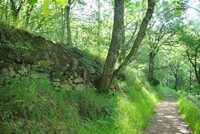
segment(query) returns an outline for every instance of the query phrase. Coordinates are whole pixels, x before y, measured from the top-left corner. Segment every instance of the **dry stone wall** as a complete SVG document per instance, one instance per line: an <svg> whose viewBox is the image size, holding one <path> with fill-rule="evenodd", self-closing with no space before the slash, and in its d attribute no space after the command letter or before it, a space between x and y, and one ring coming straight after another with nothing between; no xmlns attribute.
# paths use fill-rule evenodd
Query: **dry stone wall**
<svg viewBox="0 0 200 134"><path fill-rule="evenodd" d="M32 77L41 77L43 74L50 78L51 81L54 86L59 86L67 90L71 90L75 89L80 90L92 90L95 86L95 82L98 78L102 70L99 66L99 62L96 58L89 54L76 48L71 48L64 46L64 44L55 43L51 41L47 40L42 37L31 34L23 30L12 27L0 22L0 78L1 84L5 84L5 78L14 77L21 79L19 80L29 79ZM33 76L26 75L33 71L34 72ZM92 64L85 63L86 60ZM90 57L90 59L87 58Z"/></svg>
<svg viewBox="0 0 200 134"><path fill-rule="evenodd" d="M5 78L11 77L15 77L21 79L19 80L30 79L33 77L38 78L44 75L50 78L51 79L51 83L56 87L61 87L67 89L65 90L70 90L74 89L79 90L91 90L95 88L95 79L97 79L97 75L96 78L90 78L88 72L84 67L80 66L79 65L77 60L73 58L74 63L70 63L65 65L67 66L62 66L61 70L59 66L56 66L58 63L51 62L51 60L43 60L39 61L36 63L32 64L28 64L24 63L20 64L15 62L15 58L11 59L0 59L0 76L1 84L5 83ZM33 71L35 72L30 76L31 75L26 75ZM0 50L1 54L4 54L4 52ZM80 74L80 70L82 71ZM59 62L59 60L56 61ZM100 71L100 70L101 69L97 70Z"/></svg>
<svg viewBox="0 0 200 134"><path fill-rule="evenodd" d="M38 78L44 75L50 78L51 84L57 87L61 87L67 90L93 90L95 87L95 83L98 79L102 71L103 63L99 58L95 57L88 53L73 47L68 47L63 44L57 43L47 40L43 37L28 33L28 32L5 24L0 21L0 84L4 84L6 78L13 77L19 78L21 80L30 79L34 77ZM119 87L115 84L111 89L116 89ZM28 74L31 72L35 72L31 76L26 74Z"/></svg>

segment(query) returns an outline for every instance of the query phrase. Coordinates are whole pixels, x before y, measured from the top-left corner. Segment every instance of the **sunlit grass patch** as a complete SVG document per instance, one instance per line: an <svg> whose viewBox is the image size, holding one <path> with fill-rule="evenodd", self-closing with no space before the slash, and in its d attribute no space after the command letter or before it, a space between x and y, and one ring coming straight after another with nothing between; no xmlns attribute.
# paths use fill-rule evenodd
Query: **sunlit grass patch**
<svg viewBox="0 0 200 134"><path fill-rule="evenodd" d="M178 105L179 111L183 117L185 122L187 123L191 130L192 129L194 132L194 134L199 134L200 132L200 109L196 106L190 101L189 102L186 98L182 97L178 99Z"/></svg>
<svg viewBox="0 0 200 134"><path fill-rule="evenodd" d="M126 75L126 81L120 83L123 88L125 93L117 95L117 99L116 100L118 108L117 113L117 120L115 123L118 129L118 133L124 133L122 134L133 133L141 133L147 122L153 114L153 112L156 106L156 102L158 101L156 96L159 95L159 96L163 96L163 94L162 90L158 92L159 91L154 90L147 82L143 81L141 81L133 70L127 70L124 72ZM162 98L163 97L159 98L162 99Z"/></svg>
<svg viewBox="0 0 200 134"><path fill-rule="evenodd" d="M102 59L102 60L106 60L107 55L108 51L108 47L102 46L93 45L92 47L90 46L84 46L82 49L89 52L89 53Z"/></svg>
<svg viewBox="0 0 200 134"><path fill-rule="evenodd" d="M177 92L175 90L171 89L166 89L167 92L171 92L177 99L178 104L178 108L180 113L183 118L183 120L187 123L189 127L193 132L195 134L199 134L200 132L200 113L199 104L198 106L199 101L195 99L197 98L189 93L184 92L186 91L181 90Z"/></svg>
<svg viewBox="0 0 200 134"><path fill-rule="evenodd" d="M40 78L31 77L22 81L18 79L7 79L6 84L1 87L0 94L0 127L0 133L59 133L96 134L102 133L111 134L119 133L121 134L134 133L141 133L147 122L153 114L155 108L155 104L159 99L155 96L162 96L162 90L152 88L143 78L142 80L130 70L125 73L127 79L119 84L123 89L124 92L119 92L112 96L97 93L93 91L89 92L83 91L70 91L63 89L55 90L51 84L49 78L44 76Z"/></svg>

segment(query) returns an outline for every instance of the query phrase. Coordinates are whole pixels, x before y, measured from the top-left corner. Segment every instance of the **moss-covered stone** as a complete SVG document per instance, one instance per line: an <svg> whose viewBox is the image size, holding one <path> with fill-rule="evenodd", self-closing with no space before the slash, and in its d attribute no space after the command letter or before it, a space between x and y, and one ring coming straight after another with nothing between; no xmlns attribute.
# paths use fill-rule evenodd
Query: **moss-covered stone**
<svg viewBox="0 0 200 134"><path fill-rule="evenodd" d="M55 73L58 77L62 77L60 76L64 73L60 71L56 69L55 68Z"/></svg>
<svg viewBox="0 0 200 134"><path fill-rule="evenodd" d="M1 35L0 43L7 45L3 48L0 47L0 61L4 61L9 64L5 65L0 62L0 70L6 68L6 72L13 71L22 77L25 73L25 72L33 70L38 73L42 73L49 74L51 80L58 79L62 82L67 80L72 85L75 78L83 78L85 84L85 80L90 81L94 82L98 78L101 73L101 69L99 66L100 61L89 53L84 51L79 50L78 48L70 47L63 46L63 44L50 41L40 36L35 35L31 34L26 31L10 26L0 22L1 27L0 28ZM18 46L12 48L11 45Z"/></svg>

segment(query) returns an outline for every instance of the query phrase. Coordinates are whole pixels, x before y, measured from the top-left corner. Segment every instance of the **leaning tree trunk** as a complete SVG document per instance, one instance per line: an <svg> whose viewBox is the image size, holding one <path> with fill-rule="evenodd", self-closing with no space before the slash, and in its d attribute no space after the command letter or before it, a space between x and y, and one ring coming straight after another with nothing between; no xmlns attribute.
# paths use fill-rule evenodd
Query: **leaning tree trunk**
<svg viewBox="0 0 200 134"><path fill-rule="evenodd" d="M153 81L154 65L154 60L155 54L152 50L149 55L149 73L148 80L151 85Z"/></svg>
<svg viewBox="0 0 200 134"><path fill-rule="evenodd" d="M121 7L120 4L122 4L124 9L124 0L116 0L115 2L115 6L116 6L120 6L117 8L115 7L114 24L113 30L112 39L110 47L106 61L103 72L98 83L97 82L97 87L100 92L108 92L110 87L112 84L114 80L120 72L124 70L129 63L131 62L139 47L139 46L143 39L145 35L145 31L149 21L150 21L151 18L153 13L155 4L155 0L148 0L148 8L145 17L144 17L138 33L136 38L131 49L131 50L120 65L116 70L114 70L115 64L118 57L119 45L121 38L120 32L122 32L122 30L119 30L123 28L123 22L124 10L122 14L122 8L120 9L119 7ZM120 40L115 38L117 37L115 36L120 37ZM120 27L120 29L118 25L116 25L120 22ZM121 22L118 20L122 19L121 20ZM117 21L119 21L118 23L115 22ZM119 14L118 16L116 15Z"/></svg>
<svg viewBox="0 0 200 134"><path fill-rule="evenodd" d="M66 14L67 28L67 44L68 46L72 46L71 32L70 23L70 12L71 0L68 0L68 2L69 6L64 7L66 8Z"/></svg>
<svg viewBox="0 0 200 134"><path fill-rule="evenodd" d="M129 49L129 47L135 36L135 34L137 30L138 23L136 22L135 28L134 32L133 32L131 37L127 43L126 45L125 42L125 25L123 28L123 34L121 48L121 52L119 56L118 61L119 63L123 63L122 62L126 56L127 49Z"/></svg>
<svg viewBox="0 0 200 134"><path fill-rule="evenodd" d="M103 72L100 78L98 85L97 85L100 92L108 92L108 90L109 90L112 77L114 68L119 54L120 43L122 42L122 37L124 17L124 0L115 0L115 4L114 19L113 29L112 34L112 38L111 43L107 57Z"/></svg>
<svg viewBox="0 0 200 134"><path fill-rule="evenodd" d="M146 33L145 33L148 23L150 20L152 16L154 9L155 4L156 4L155 0L148 0L148 6L146 14L139 29L136 39L135 39L131 49L129 53L124 59L118 68L114 71L112 79L113 81L116 78L119 73L123 71L126 67L133 59L139 47L139 46L143 39Z"/></svg>

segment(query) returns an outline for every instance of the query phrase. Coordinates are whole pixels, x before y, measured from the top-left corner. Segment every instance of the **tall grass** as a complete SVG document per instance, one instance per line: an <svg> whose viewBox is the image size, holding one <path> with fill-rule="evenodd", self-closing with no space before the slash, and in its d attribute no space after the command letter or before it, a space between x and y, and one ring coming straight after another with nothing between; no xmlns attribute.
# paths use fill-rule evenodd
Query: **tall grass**
<svg viewBox="0 0 200 134"><path fill-rule="evenodd" d="M120 133L126 134L129 133L141 133L147 122L153 114L153 112L156 106L155 103L163 98L163 94L162 90L156 90L151 87L148 83L144 81L144 78L142 81L137 77L136 73L137 72L132 69L128 69L125 71L126 77L126 81L120 85L124 88L125 92L126 93L118 94L116 98L118 108L116 113L117 117L117 121L115 123L119 134Z"/></svg>
<svg viewBox="0 0 200 134"><path fill-rule="evenodd" d="M134 72L129 69L125 72L126 76L126 81L119 83L125 92L120 92L115 95L111 96L96 93L95 91L90 92L80 91L70 91L61 88L58 90L51 85L49 78L43 76L40 78L34 78L31 73L22 81L16 78L8 78L1 87L0 94L0 133L50 133L81 134L95 134L102 133L113 134L118 133L122 134L133 133L141 133L146 123L150 118L152 116L156 101L161 100L162 98L162 90L156 87L152 88L148 83L143 80L140 80Z"/></svg>
<svg viewBox="0 0 200 134"><path fill-rule="evenodd" d="M177 98L178 104L178 108L180 113L184 120L188 125L191 130L193 130L193 133L196 134L200 134L200 102L197 97L190 94L191 93L186 93L185 91L181 90L177 92L171 89L167 89L166 91L170 92Z"/></svg>
<svg viewBox="0 0 200 134"><path fill-rule="evenodd" d="M97 93L93 93L87 92L87 94L83 91L76 92L76 91L71 92L65 89L55 90L53 86L50 85L49 79L44 76L40 78L32 78L30 79L28 75L27 78L22 81L16 78L12 79L6 79L8 80L3 82L7 83L1 87L0 94L0 133L24 133L28 132L33 133L83 133L85 130L84 124L90 119L94 118L98 118L104 114L104 104L107 100L106 96L102 95L98 95Z"/></svg>

